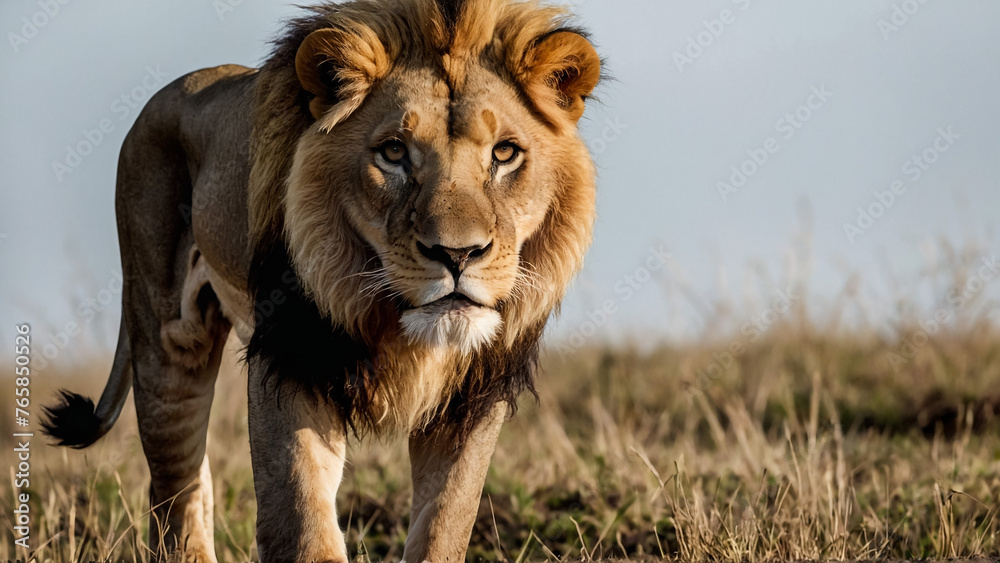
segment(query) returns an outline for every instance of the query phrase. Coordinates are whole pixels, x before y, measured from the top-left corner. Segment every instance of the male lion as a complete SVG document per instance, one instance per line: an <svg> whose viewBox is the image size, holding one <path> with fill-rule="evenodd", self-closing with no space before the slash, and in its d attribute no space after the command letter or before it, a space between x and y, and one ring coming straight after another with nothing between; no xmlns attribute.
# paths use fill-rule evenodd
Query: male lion
<svg viewBox="0 0 1000 563"><path fill-rule="evenodd" d="M247 346L250 442L258 513L257 538L261 561L348 561L335 507L348 434L408 432L414 492L404 561L463 561L497 434L523 391L532 391L539 338L589 246L595 213L594 166L576 127L601 73L599 56L585 37L567 26L566 12L527 0L358 0L314 7L307 16L292 21L261 70L226 65L182 76L153 97L124 141L118 171L116 205L124 274L123 321L111 376L99 404L69 392L48 414L47 431L63 445L84 448L109 431L133 385L141 439L151 473L152 545L158 554L214 562L212 484L206 453L207 423L224 342L232 328Z"/></svg>

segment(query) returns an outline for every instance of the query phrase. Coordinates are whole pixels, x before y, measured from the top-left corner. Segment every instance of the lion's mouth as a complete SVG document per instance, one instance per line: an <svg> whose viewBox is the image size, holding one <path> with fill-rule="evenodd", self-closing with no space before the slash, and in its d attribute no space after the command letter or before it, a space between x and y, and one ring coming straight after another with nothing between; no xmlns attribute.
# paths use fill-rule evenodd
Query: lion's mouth
<svg viewBox="0 0 1000 563"><path fill-rule="evenodd" d="M502 324L502 318L497 310L480 304L460 293L454 292L442 298L422 306L413 308L404 312L401 317L401 322L404 332L412 342L434 347L445 346L455 347L465 353L469 353L494 338L499 331Z"/></svg>
<svg viewBox="0 0 1000 563"><path fill-rule="evenodd" d="M480 308L486 308L481 304L476 302L463 294L454 292L442 298L425 305L420 308L432 308L442 313L455 312L460 312Z"/></svg>

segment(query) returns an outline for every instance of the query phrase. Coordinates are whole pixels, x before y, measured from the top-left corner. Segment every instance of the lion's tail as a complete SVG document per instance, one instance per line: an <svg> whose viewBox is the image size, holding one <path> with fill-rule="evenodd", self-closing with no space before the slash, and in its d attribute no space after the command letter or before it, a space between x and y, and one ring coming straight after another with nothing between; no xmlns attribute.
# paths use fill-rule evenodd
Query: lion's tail
<svg viewBox="0 0 1000 563"><path fill-rule="evenodd" d="M123 320L110 377L96 407L91 399L65 390L60 391L60 403L50 407L44 407L43 432L56 440L56 445L80 449L88 447L106 434L114 425L120 414L132 385L132 362L129 339Z"/></svg>

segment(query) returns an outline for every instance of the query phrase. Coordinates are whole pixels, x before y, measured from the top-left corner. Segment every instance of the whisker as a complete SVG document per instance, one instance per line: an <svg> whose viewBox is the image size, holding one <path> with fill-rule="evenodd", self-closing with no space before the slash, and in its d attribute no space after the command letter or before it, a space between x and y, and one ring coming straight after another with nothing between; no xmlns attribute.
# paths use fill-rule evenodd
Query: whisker
<svg viewBox="0 0 1000 563"><path fill-rule="evenodd" d="M360 277L373 277L382 275L389 272L386 267L382 267L375 270L368 270L348 275L338 280L334 283L339 284L350 279Z"/></svg>

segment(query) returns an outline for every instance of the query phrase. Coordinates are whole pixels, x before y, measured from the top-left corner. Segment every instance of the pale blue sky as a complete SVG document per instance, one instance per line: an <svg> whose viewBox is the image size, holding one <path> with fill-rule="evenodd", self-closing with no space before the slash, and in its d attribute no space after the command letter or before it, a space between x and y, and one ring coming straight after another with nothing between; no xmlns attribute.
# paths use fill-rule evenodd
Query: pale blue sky
<svg viewBox="0 0 1000 563"><path fill-rule="evenodd" d="M594 248L552 335L564 339L586 326L587 314L609 303L613 312L591 340L637 336L648 339L695 334L705 324L700 304L735 295L733 318L752 320L792 274L809 278L814 309L829 305L854 272L865 282L864 315L891 322L894 297L910 296L932 309L948 288L913 286L938 240L979 243L968 260L1000 250L996 226L1000 202L996 168L1000 151L1000 41L1000 4L990 0L917 0L759 1L759 0L575 1L582 24L590 28L615 80L603 86L581 127L600 168L599 220ZM113 209L114 172L121 140L137 113L122 96L144 99L149 88L194 69L224 63L259 64L281 20L299 11L283 2L222 0L69 1L52 17L42 16L45 0L6 0L0 7L5 44L0 47L0 121L6 142L0 161L4 181L0 187L0 337L12 339L14 322L33 322L41 344L57 341L74 357L108 347L117 328L119 309L115 277L119 264ZM899 179L892 206L852 243L843 228ZM911 159L936 143L943 151L915 182ZM724 201L718 187L744 164L752 176ZM93 152L77 160L66 152L103 126L106 130ZM651 247L672 253L666 265L646 277L642 267L659 263ZM811 265L789 257L811 235ZM74 321L81 333L64 339L59 329ZM1000 285L987 283L982 294L996 298ZM811 229L803 233L800 218L811 217ZM949 127L956 139L936 141ZM73 168L57 174L52 163ZM34 30L22 18L43 23Z"/></svg>

